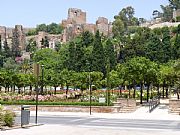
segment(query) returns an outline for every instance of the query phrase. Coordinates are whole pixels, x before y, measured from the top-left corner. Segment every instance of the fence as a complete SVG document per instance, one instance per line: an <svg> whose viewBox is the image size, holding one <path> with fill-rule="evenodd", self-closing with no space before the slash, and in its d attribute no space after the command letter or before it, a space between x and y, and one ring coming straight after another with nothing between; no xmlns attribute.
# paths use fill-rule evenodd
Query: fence
<svg viewBox="0 0 180 135"><path fill-rule="evenodd" d="M149 113L151 113L160 103L160 96L155 96L157 97L153 97L153 98L149 100Z"/></svg>

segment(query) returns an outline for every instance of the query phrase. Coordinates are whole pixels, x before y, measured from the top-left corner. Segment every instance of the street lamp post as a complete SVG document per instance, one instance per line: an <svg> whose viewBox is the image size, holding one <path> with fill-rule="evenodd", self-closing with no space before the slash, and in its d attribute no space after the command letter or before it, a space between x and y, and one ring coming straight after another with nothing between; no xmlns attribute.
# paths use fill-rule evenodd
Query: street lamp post
<svg viewBox="0 0 180 135"><path fill-rule="evenodd" d="M38 87L39 83L38 84L39 79L39 75L40 67L38 63L36 65L35 63L33 69L34 67L34 73L37 79L35 90L36 90L36 111L35 120L35 124L37 124L37 120L38 106L38 99L39 91Z"/></svg>
<svg viewBox="0 0 180 135"><path fill-rule="evenodd" d="M89 73L89 83L90 95L90 116L92 111L92 105L91 107L92 103L92 84L91 77L91 73Z"/></svg>
<svg viewBox="0 0 180 135"><path fill-rule="evenodd" d="M42 95L43 91L44 79L43 81L44 77L44 65L41 65L41 73L42 71L41 75L42 73L41 84L42 82L41 87L41 93Z"/></svg>

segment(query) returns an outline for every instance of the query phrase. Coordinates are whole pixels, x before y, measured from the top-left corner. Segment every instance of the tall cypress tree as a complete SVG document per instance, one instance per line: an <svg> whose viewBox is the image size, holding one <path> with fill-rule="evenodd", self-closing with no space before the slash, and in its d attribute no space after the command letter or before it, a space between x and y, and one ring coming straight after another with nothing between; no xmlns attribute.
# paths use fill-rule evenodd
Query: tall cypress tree
<svg viewBox="0 0 180 135"><path fill-rule="evenodd" d="M163 51L162 44L159 38L156 34L152 33L149 40L147 44L146 50L146 54L147 58L151 60L151 61L162 62L163 62Z"/></svg>
<svg viewBox="0 0 180 135"><path fill-rule="evenodd" d="M114 47L110 39L109 38L106 42L105 49L104 48L105 57L106 66L107 64L109 59L110 69L110 70L114 69L117 63L117 58L116 54L114 50Z"/></svg>
<svg viewBox="0 0 180 135"><path fill-rule="evenodd" d="M11 57L12 56L11 51L9 45L8 47L7 39L5 39L4 44L4 54L6 58L9 57Z"/></svg>
<svg viewBox="0 0 180 135"><path fill-rule="evenodd" d="M95 38L93 44L92 59L92 70L94 71L98 71L104 73L105 73L105 63L104 50L102 45L101 38L99 31L97 31L95 35Z"/></svg>
<svg viewBox="0 0 180 135"><path fill-rule="evenodd" d="M2 52L2 45L1 38L1 34L0 36L0 55Z"/></svg>
<svg viewBox="0 0 180 135"><path fill-rule="evenodd" d="M14 57L20 56L21 51L20 50L19 45L20 47L20 43L18 37L19 39L19 35L17 27L16 26L13 32L12 45L12 53Z"/></svg>
<svg viewBox="0 0 180 135"><path fill-rule="evenodd" d="M76 60L75 63L76 71L78 72L83 71L83 64L86 64L83 62L84 58L84 48L81 40L81 38L79 42L78 39L77 39L75 51L76 52L75 59Z"/></svg>
<svg viewBox="0 0 180 135"><path fill-rule="evenodd" d="M172 48L173 52L172 54L174 59L179 59L180 57L180 25L178 25L178 29L176 35L174 44Z"/></svg>
<svg viewBox="0 0 180 135"><path fill-rule="evenodd" d="M171 58L171 52L172 54L171 49L170 34L169 28L168 27L164 27L163 29L162 27L162 37L163 35L162 42L163 56L163 62L165 62L165 63L169 61Z"/></svg>
<svg viewBox="0 0 180 135"><path fill-rule="evenodd" d="M75 52L76 54L75 49L75 44L72 40L69 44L69 49L68 47L69 54L69 58L67 62L69 63L67 65L68 67L67 66L68 70L74 70L75 72L75 61L76 63L75 58Z"/></svg>

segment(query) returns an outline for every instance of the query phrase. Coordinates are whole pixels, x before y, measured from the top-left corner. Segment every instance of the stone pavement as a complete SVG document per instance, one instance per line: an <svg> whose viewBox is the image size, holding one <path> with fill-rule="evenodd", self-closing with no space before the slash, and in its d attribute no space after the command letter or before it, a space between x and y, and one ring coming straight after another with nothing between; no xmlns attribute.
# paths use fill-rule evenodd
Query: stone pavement
<svg viewBox="0 0 180 135"><path fill-rule="evenodd" d="M52 125L44 125L42 126L38 126L25 129L17 129L6 131L0 131L0 135L179 135L180 133L180 132L174 131L158 131L152 130L154 131L148 130L132 130L128 129L128 130L125 129L119 130L111 128L91 128L87 127L71 126Z"/></svg>
<svg viewBox="0 0 180 135"><path fill-rule="evenodd" d="M102 127L90 127L74 126L54 125L42 125L40 126L36 126L27 128L23 128L4 131L0 131L0 135L51 135L81 135L131 135L160 135L180 135L180 131L174 131L168 130L164 131L160 130L137 129L119 129L111 127L112 128ZM180 120L180 115L178 115L168 114L168 109L167 105L163 104L161 104L151 113L148 112L148 107L146 106L141 107L134 112L132 113L93 113L92 111L92 115L89 115L89 113L85 113L61 112L38 112L38 116L59 116L57 115L66 116L70 116L68 117L75 116L87 117L106 118L127 119L134 119L155 120ZM35 112L31 112L31 116L35 116ZM19 112L17 112L18 114L19 116Z"/></svg>

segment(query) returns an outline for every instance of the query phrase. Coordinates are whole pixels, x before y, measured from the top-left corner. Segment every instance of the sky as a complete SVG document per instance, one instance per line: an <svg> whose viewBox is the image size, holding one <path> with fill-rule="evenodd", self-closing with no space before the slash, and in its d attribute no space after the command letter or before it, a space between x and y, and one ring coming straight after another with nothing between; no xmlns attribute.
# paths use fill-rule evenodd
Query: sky
<svg viewBox="0 0 180 135"><path fill-rule="evenodd" d="M135 16L139 18L143 17L144 18L148 19L152 18L152 14L153 10L160 10L160 5L166 5L168 4L168 0L2 0L0 3L0 26L14 27L14 25L18 24L22 24L24 28L25 27L36 27L37 24L43 24L41 23L49 24L53 22L57 23L61 23L62 19L66 19L67 17L67 13L69 8L77 8L81 9L86 12L87 22L88 23L95 23L98 17L105 17L109 19L109 21L113 21L114 16L118 14L121 9L126 7L128 6L132 6L135 10Z"/></svg>

